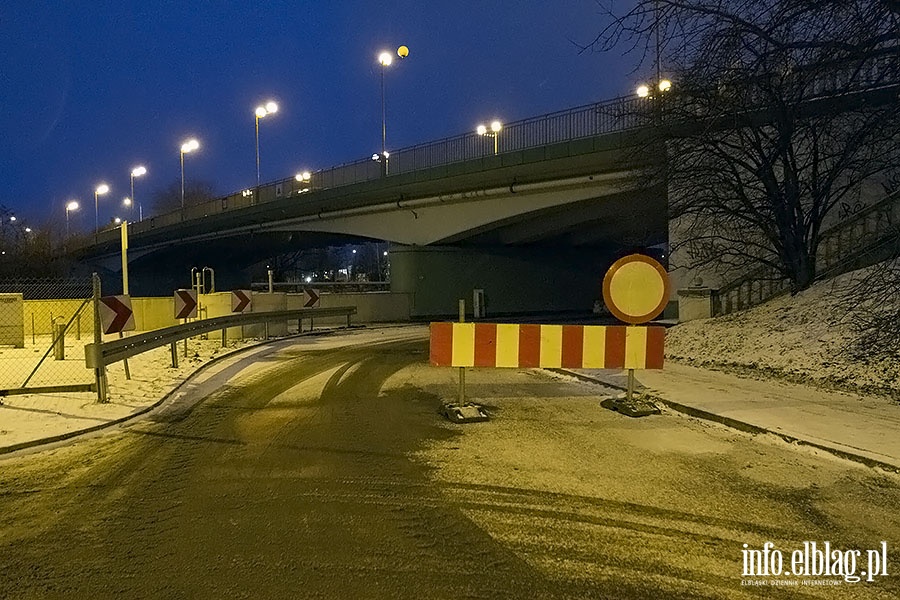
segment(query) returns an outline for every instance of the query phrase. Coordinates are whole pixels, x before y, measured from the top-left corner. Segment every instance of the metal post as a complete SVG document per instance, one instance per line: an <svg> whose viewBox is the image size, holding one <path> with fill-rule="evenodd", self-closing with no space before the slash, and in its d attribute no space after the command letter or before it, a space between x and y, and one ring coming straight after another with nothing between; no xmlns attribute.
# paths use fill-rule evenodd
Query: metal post
<svg viewBox="0 0 900 600"><path fill-rule="evenodd" d="M127 254L128 246L128 221L123 221L120 228L121 236L121 256L122 270L123 292L124 295L129 295L128 263L128 258Z"/></svg>
<svg viewBox="0 0 900 600"><path fill-rule="evenodd" d="M257 190L260 185L260 165L259 142L259 115L257 114L255 119L256 143L256 156L257 178Z"/></svg>
<svg viewBox="0 0 900 600"><path fill-rule="evenodd" d="M79 312L76 318L76 340L81 340L81 316L80 318L81 313Z"/></svg>
<svg viewBox="0 0 900 600"><path fill-rule="evenodd" d="M628 375L626 397L626 402L632 402L634 391L635 386L634 369L628 369Z"/></svg>
<svg viewBox="0 0 900 600"><path fill-rule="evenodd" d="M32 332L32 344L36 346L36 337L35 324L35 320L34 313L31 314Z"/></svg>
<svg viewBox="0 0 900 600"><path fill-rule="evenodd" d="M170 345L172 364L172 368L178 368L178 360L177 347L176 342L172 342Z"/></svg>
<svg viewBox="0 0 900 600"><path fill-rule="evenodd" d="M381 81L382 127L382 147L381 160L385 159L384 155L386 150L386 119L385 96L385 65L382 63L381 72ZM382 169L383 174L386 169Z"/></svg>
<svg viewBox="0 0 900 600"><path fill-rule="evenodd" d="M265 340L268 340L269 338L269 324L267 320L264 325L265 325Z"/></svg>
<svg viewBox="0 0 900 600"><path fill-rule="evenodd" d="M273 293L273 271L272 269L268 269L268 293L271 294Z"/></svg>
<svg viewBox="0 0 900 600"><path fill-rule="evenodd" d="M101 284L100 279L97 273L92 273L93 300L94 320L94 342L99 348L102 343L102 333L99 309L99 300L101 296ZM95 368L95 385L97 389L98 398L98 402L103 403L107 403L107 382L105 365L101 360L101 364Z"/></svg>
<svg viewBox="0 0 900 600"><path fill-rule="evenodd" d="M227 330L228 329L224 328L221 330L222 340L222 346L224 349L227 345Z"/></svg>
<svg viewBox="0 0 900 600"><path fill-rule="evenodd" d="M128 240L127 221L123 221L120 229L121 233L122 269L123 291L123 295L129 295L128 262L127 252L128 246ZM123 361L126 380L131 380L130 370L127 358ZM124 335L120 330L119 337L123 339Z"/></svg>
<svg viewBox="0 0 900 600"><path fill-rule="evenodd" d="M187 358L188 354L188 339L186 336L184 339L184 357ZM187 317L182 320L182 325L186 325L188 321Z"/></svg>
<svg viewBox="0 0 900 600"><path fill-rule="evenodd" d="M461 407L465 405L465 367L459 367L459 380L458 401L458 405ZM459 323L465 323L465 299L459 299Z"/></svg>

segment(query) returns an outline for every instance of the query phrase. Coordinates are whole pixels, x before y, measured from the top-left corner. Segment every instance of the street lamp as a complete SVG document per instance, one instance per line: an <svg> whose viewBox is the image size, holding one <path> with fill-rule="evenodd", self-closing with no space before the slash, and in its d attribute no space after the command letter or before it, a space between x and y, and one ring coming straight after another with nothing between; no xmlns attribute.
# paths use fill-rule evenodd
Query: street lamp
<svg viewBox="0 0 900 600"><path fill-rule="evenodd" d="M499 147L498 143L499 139L499 135L498 135L502 128L502 123L498 120L491 121L490 128L489 128L483 124L478 125L476 132L482 136L492 137L494 141L494 154L497 155Z"/></svg>
<svg viewBox="0 0 900 600"><path fill-rule="evenodd" d="M142 176L147 173L147 169L143 166L138 166L132 170L131 175L131 199L133 202L135 198L134 189L134 178ZM142 210L141 205L142 204L138 203L139 215L139 220L142 221Z"/></svg>
<svg viewBox="0 0 900 600"><path fill-rule="evenodd" d="M181 202L182 218L183 220L184 206L184 183L185 179L184 172L184 155L198 149L199 147L199 142L195 139L190 139L182 144L180 153L181 171Z"/></svg>
<svg viewBox="0 0 900 600"><path fill-rule="evenodd" d="M667 79L659 79L655 86L661 94L665 93L671 90L672 86L672 82ZM636 90L637 95L642 98L652 97L651 94L651 87L645 84L641 84Z"/></svg>
<svg viewBox="0 0 900 600"><path fill-rule="evenodd" d="M95 190L94 194L95 200L95 241L97 236L97 232L99 231L99 218L98 199L99 195L105 194L109 192L109 186L105 183L99 185Z"/></svg>
<svg viewBox="0 0 900 600"><path fill-rule="evenodd" d="M72 211L78 210L80 204L76 201L71 201L66 204L65 208L66 212L66 236L69 237L69 213Z"/></svg>
<svg viewBox="0 0 900 600"><path fill-rule="evenodd" d="M260 184L260 165L259 142L259 120L269 115L277 112L278 106L273 100L262 106L258 106L255 111L256 148L257 183L258 188Z"/></svg>
<svg viewBox="0 0 900 600"><path fill-rule="evenodd" d="M386 116L385 93L385 68L392 64L392 54L386 51L382 51L377 58L381 66L381 93L382 115L382 155L386 157ZM397 55L402 59L406 58L409 54L409 50L407 46L403 45L398 48Z"/></svg>
<svg viewBox="0 0 900 600"><path fill-rule="evenodd" d="M131 217L132 216L133 218L133 213L134 203L132 199L133 198L125 197L123 200L122 204L129 209Z"/></svg>

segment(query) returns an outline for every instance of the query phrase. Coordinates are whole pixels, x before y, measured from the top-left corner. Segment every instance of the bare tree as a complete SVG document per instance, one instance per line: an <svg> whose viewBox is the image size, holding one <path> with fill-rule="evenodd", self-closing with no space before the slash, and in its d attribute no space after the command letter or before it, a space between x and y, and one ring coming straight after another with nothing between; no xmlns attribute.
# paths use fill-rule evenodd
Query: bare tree
<svg viewBox="0 0 900 600"><path fill-rule="evenodd" d="M178 211L182 208L181 181L176 180L164 189L155 193L151 201L152 213L158 215ZM217 198L212 184L202 181L185 182L184 193L184 207L193 206Z"/></svg>
<svg viewBox="0 0 900 600"><path fill-rule="evenodd" d="M861 183L900 169L900 104L897 93L900 80L900 16L892 10L893 2L876 0L640 0L632 11L615 19L590 46L606 50L626 40L656 62L658 77L672 79L673 87L664 94L654 87L648 99L648 121L665 140L669 158L666 170L675 237L671 254L687 266L713 268L723 276L743 274L760 267L776 278L789 280L793 294L811 285L816 274L816 258L824 229L834 218L835 209L857 191Z"/></svg>

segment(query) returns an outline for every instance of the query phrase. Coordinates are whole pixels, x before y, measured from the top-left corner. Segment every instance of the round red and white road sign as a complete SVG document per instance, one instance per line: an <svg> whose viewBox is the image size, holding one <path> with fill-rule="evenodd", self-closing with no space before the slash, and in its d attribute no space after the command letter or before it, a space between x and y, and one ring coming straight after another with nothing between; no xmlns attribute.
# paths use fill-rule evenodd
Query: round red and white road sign
<svg viewBox="0 0 900 600"><path fill-rule="evenodd" d="M612 314L621 321L632 324L638 324L648 322L662 313L668 303L669 295L669 282L666 270L660 263L648 256L640 254L631 254L616 261L607 272L603 280L603 297L606 305Z"/></svg>

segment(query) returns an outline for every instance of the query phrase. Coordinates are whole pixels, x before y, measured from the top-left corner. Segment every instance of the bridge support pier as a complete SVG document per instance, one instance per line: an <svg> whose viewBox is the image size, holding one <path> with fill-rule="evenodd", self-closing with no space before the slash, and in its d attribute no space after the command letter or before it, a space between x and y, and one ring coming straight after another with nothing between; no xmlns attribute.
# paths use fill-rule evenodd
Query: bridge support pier
<svg viewBox="0 0 900 600"><path fill-rule="evenodd" d="M591 313L594 301L602 297L601 286L603 275L613 259L613 250L596 247L486 247L407 246L393 245L391 249L391 291L411 294L411 317L418 318L457 317L458 299L465 299L470 307L474 289L483 289L487 318L503 315L573 312Z"/></svg>

